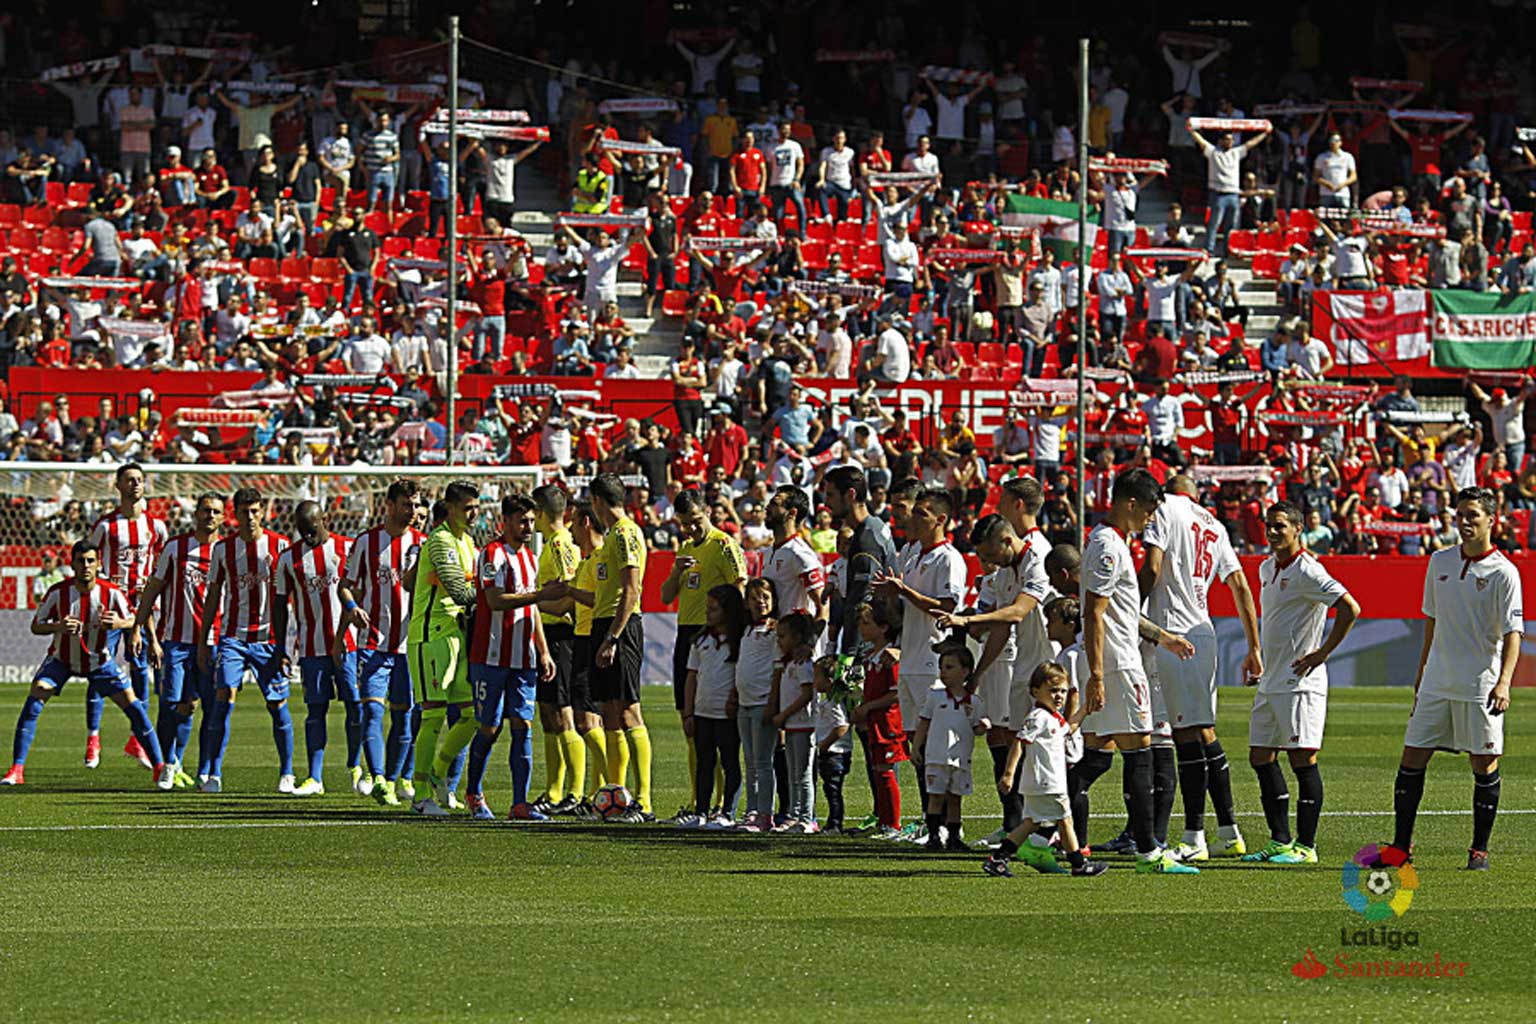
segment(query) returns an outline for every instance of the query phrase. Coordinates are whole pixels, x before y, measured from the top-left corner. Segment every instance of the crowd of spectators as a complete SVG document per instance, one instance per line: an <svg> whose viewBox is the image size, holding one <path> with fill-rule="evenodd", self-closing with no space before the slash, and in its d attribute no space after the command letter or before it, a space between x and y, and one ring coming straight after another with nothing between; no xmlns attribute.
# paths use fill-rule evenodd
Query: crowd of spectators
<svg viewBox="0 0 1536 1024"><path fill-rule="evenodd" d="M909 423L891 387L913 381L993 381L1072 375L1080 355L1095 372L1088 510L1097 515L1108 474L1127 465L1273 466L1270 481L1228 481L1211 495L1241 548L1261 544L1247 502L1285 492L1310 494L1309 545L1335 551L1426 551L1438 543L1446 489L1464 477L1500 484L1513 512L1524 511L1524 391L1493 395L1469 384L1464 421L1257 429L1262 410L1315 410L1324 400L1304 386L1334 374L1336 352L1308 329L1313 290L1424 286L1524 292L1536 287L1530 220L1536 159L1517 135L1518 112L1532 106L1524 65L1483 37L1396 32L1400 53L1331 66L1322 29L1299 9L1281 45L1177 33L1099 43L1090 68L1089 153L1168 160L1168 174L1107 174L1079 168L1069 50L1040 35L1021 45L990 39L968 7L931 46L917 46L888 13L834 16L809 47L781 22L667 29L644 59L600 47L486 64L465 103L526 110L550 129L551 144L462 139L456 168L443 136L425 130L442 103L429 86L356 85L341 68L310 72L258 43L203 51L133 46L108 66L47 76L32 115L0 130L6 254L0 264L0 366L247 372L259 378L228 389L267 415L254 429L160 416L154 395L72 416L64 394L0 428L10 458L383 464L421 461L445 445L449 362L470 375L621 379L642 375L641 337L665 337L675 420L621 421L582 399L461 402L455 442L476 460L637 472L636 508L657 544L667 544L669 499L681 485L709 485L717 515L752 545L762 540L762 488L815 484L830 466L858 463L883 487L909 476L950 489L965 517L983 512L1003 472L1035 472L1052 488L1045 522L1065 538L1076 530L1067 406L1010 408L996 436L979 438L946 409ZM1006 231L1011 199L1072 201L1082 187L1096 210L1097 238L1086 274L1063 241ZM556 228L547 247L519 234L519 168L526 160L582 214L648 214L626 228ZM463 237L459 323L445 324L440 258L449 218ZM63 32L23 51L34 72L102 55ZM1261 104L1287 104L1271 132L1189 130L1191 116L1239 119ZM1280 325L1250 332L1255 292L1238 284L1243 271L1273 282ZM825 377L857 383L861 393L846 409L815 403L801 384ZM1399 106L1470 111L1468 123L1415 122L1388 115ZM670 100L670 109L604 112L604 98ZM622 314L622 281L643 282L645 308ZM1361 529L1383 521L1424 523L1423 535ZM1228 374L1226 383L1196 389L1185 373ZM80 282L91 277L139 282L103 291ZM1351 84L1362 73L1423 83ZM1086 334L1075 313L1086 288ZM889 187L871 175L906 173Z"/></svg>

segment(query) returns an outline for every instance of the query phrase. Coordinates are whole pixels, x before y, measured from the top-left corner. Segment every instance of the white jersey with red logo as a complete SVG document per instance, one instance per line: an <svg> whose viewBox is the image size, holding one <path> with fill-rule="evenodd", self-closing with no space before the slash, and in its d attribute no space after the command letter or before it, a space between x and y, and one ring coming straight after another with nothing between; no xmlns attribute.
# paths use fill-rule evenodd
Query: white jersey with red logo
<svg viewBox="0 0 1536 1024"><path fill-rule="evenodd" d="M489 587L494 587L505 593L518 594L531 593L537 590L537 560L526 544L514 550L500 539L488 544L479 555L476 568L477 596L469 663L505 668L522 669L536 668L539 663L534 638L539 619L537 605L532 603L511 610L495 611L488 606Z"/></svg>
<svg viewBox="0 0 1536 1024"><path fill-rule="evenodd" d="M34 615L33 624L56 623L71 617L81 620L82 626L79 634L56 634L49 648L49 657L64 663L69 669L83 675L100 668L115 658L120 630L103 626L103 616L130 617L129 604L123 590L107 580L99 578L82 593L73 580L61 580L47 592Z"/></svg>
<svg viewBox="0 0 1536 1024"><path fill-rule="evenodd" d="M275 577L279 556L289 543L287 537L265 530L256 538L248 541L236 533L216 543L212 552L209 585L221 584L223 589L219 624L221 637L252 643L273 643L272 616L275 600Z"/></svg>
<svg viewBox="0 0 1536 1024"><path fill-rule="evenodd" d="M827 579L821 558L801 535L794 535L783 543L772 548L763 566L762 576L773 582L777 599L778 612L781 616L796 612L814 613L814 606L810 599L810 592L822 589Z"/></svg>
<svg viewBox="0 0 1536 1024"><path fill-rule="evenodd" d="M1225 529L1210 511L1184 494L1170 492L1144 531L1143 544L1163 550L1162 563L1147 602L1147 616L1155 624L1172 633L1183 635L1198 626L1210 624L1208 600L1213 581L1226 579L1242 569Z"/></svg>
<svg viewBox="0 0 1536 1024"><path fill-rule="evenodd" d="M136 602L143 586L152 575L159 550L167 542L168 530L164 521L142 513L127 517L116 509L98 520L88 540L100 553L102 575L124 590L130 603Z"/></svg>
<svg viewBox="0 0 1536 1024"><path fill-rule="evenodd" d="M200 635L207 585L211 569L211 559L215 541L200 542L194 533L184 533L168 540L157 559L152 578L159 580L163 588L158 599L160 604L159 637L162 643L196 644Z"/></svg>
<svg viewBox="0 0 1536 1024"><path fill-rule="evenodd" d="M410 613L410 593L404 585L404 578L416 562L426 534L409 527L398 538L382 525L365 532L353 541L347 561L344 579L353 592L361 610L369 617L369 627L359 639L361 647L393 653L405 653Z"/></svg>
<svg viewBox="0 0 1536 1024"><path fill-rule="evenodd" d="M351 542L348 538L332 534L321 544L313 545L301 539L285 550L278 558L275 589L279 601L293 597L296 608L295 624L298 637L298 656L303 657L329 656L342 612L339 589ZM355 643L350 628L344 638L345 650L355 650Z"/></svg>

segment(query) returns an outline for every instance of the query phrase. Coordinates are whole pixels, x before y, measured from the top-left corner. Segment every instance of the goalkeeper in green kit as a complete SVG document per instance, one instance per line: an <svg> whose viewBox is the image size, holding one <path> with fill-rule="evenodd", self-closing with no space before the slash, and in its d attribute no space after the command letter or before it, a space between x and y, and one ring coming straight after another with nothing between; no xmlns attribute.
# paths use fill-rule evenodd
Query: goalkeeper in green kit
<svg viewBox="0 0 1536 1024"><path fill-rule="evenodd" d="M407 641L408 668L421 716L416 742L414 781L418 796L411 808L424 816L446 817L449 795L446 780L449 765L439 758L439 749L459 751L469 742L478 726L468 710L473 701L467 673L469 628L468 617L474 602L474 572L476 548L468 526L479 511L479 489L469 482L457 481L447 487L444 497L447 510L446 520L430 532L419 556ZM444 732L450 705L459 707L463 716Z"/></svg>

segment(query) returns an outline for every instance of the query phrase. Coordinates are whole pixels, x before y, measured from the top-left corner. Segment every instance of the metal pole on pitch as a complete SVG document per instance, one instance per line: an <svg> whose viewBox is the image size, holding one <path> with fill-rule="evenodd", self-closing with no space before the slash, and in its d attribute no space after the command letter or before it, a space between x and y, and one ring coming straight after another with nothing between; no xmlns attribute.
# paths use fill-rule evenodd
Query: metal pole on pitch
<svg viewBox="0 0 1536 1024"><path fill-rule="evenodd" d="M453 465L456 437L457 411L458 363L459 352L456 319L457 260L456 256L458 192L457 180L458 148L457 138L459 95L458 85L459 35L459 17L454 15L449 17L448 122L449 166L448 175L447 252L446 264L447 278L446 317L449 358L447 389L446 465Z"/></svg>
<svg viewBox="0 0 1536 1024"><path fill-rule="evenodd" d="M1091 248L1087 243L1088 195L1088 166L1087 149L1088 119L1089 40L1083 37L1079 42L1079 112L1077 158L1079 171L1077 272L1078 290L1076 371L1077 375L1077 411L1076 418L1077 440L1075 447L1075 475L1077 494L1077 514L1080 530L1086 537L1086 464L1085 459L1086 437L1086 397L1087 299Z"/></svg>

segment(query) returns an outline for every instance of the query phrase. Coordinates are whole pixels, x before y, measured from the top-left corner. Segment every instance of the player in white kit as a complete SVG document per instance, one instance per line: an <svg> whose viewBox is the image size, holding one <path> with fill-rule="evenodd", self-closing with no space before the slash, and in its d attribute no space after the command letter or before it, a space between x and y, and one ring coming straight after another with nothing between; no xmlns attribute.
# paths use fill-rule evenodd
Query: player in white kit
<svg viewBox="0 0 1536 1024"><path fill-rule="evenodd" d="M909 745L930 691L938 686L939 657L933 647L947 634L935 616L954 611L965 594L968 571L963 558L947 538L952 503L948 492L934 488L919 492L907 519L909 543L898 556L895 571L878 571L871 584L876 593L902 602L903 613L898 682L898 700ZM916 770L921 807L928 807L922 748L911 745L912 764ZM921 822L906 837L918 842Z"/></svg>
<svg viewBox="0 0 1536 1024"><path fill-rule="evenodd" d="M1146 557L1139 576L1149 618L1161 628L1184 636L1195 648L1195 656L1185 661L1157 647L1151 658L1167 713L1178 762L1178 784L1183 796L1185 827L1183 839L1172 852L1183 861L1205 861L1212 852L1242 855L1247 851L1235 821L1227 757L1216 735L1216 637L1209 613L1209 591L1218 579L1230 589L1248 645L1243 667L1245 680L1262 676L1258 619L1254 598L1224 528L1211 512L1195 500L1199 490L1191 478L1181 475L1170 478L1165 486L1165 500L1143 534ZM1204 831L1206 792L1210 793L1219 823L1217 840L1208 847Z"/></svg>
<svg viewBox="0 0 1536 1024"><path fill-rule="evenodd" d="M941 628L990 627L990 633L978 664L978 677L992 686L986 696L988 718L994 726L987 739L994 762L995 780L1000 778L1017 728L1010 723L1021 722L1034 704L1027 684L1039 664L1053 659L1055 652L1045 629L1043 607L1054 595L1044 572L1044 557L1048 543L1037 529L1022 537L1001 513L983 517L972 529L970 542L978 557L999 567L983 584L984 599L975 615L939 615L937 622ZM986 840L995 844L1019 825L1024 815L1023 789L1017 778L1003 798L1003 827ZM1007 656L1010 675L1000 688L993 680L993 667ZM1028 480L1037 493L1039 484Z"/></svg>
<svg viewBox="0 0 1536 1024"><path fill-rule="evenodd" d="M1488 841L1497 816L1500 788L1499 761L1503 747L1503 716L1509 706L1511 681L1518 661L1524 622L1521 578L1514 564L1492 545L1491 534L1497 511L1497 495L1487 488L1465 488L1456 495L1457 525L1462 544L1430 555L1424 586L1425 637L1394 795L1395 846L1405 860L1411 858L1415 820L1424 785L1426 767L1436 749L1468 754L1473 777L1473 833L1467 869L1488 870Z"/></svg>
<svg viewBox="0 0 1536 1024"><path fill-rule="evenodd" d="M1117 476L1112 487L1112 505L1105 521L1092 531L1081 561L1081 597L1084 645L1088 674L1082 697L1088 714L1083 723L1084 733L1112 739L1124 758L1124 789L1130 815L1139 873L1193 874L1199 871L1164 854L1154 839L1154 803L1151 743L1153 724L1150 689L1140 653L1140 590L1127 536L1143 532L1162 501L1162 488L1147 470L1132 469Z"/></svg>
<svg viewBox="0 0 1536 1024"><path fill-rule="evenodd" d="M1316 834L1324 793L1316 756L1323 741L1328 681L1325 662L1346 636L1360 613L1356 601L1300 543L1303 516L1297 505L1282 500L1266 511L1265 527L1272 554L1260 565L1262 668L1250 722L1250 763L1257 774L1271 841L1262 849L1245 855L1242 860L1286 864L1317 863ZM1277 757L1285 749L1298 785L1296 834L1293 842L1289 824L1289 793ZM1335 610L1334 624L1324 639L1328 609Z"/></svg>

